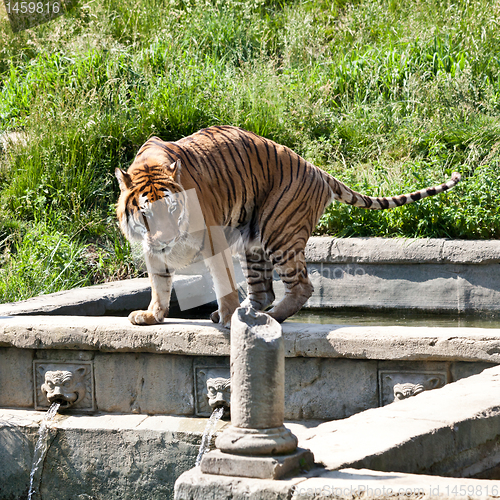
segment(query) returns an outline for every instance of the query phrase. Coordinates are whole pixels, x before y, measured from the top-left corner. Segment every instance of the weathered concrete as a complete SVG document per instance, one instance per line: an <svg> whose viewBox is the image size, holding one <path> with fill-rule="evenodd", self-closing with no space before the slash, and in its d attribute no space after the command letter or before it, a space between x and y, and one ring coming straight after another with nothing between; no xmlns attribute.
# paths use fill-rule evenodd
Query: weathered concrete
<svg viewBox="0 0 500 500"><path fill-rule="evenodd" d="M285 418L290 420L319 419L326 420L344 418L369 408L378 407L378 384L377 380L378 362L374 361L343 359L311 358L297 357L299 358L287 358L285 362Z"/></svg>
<svg viewBox="0 0 500 500"><path fill-rule="evenodd" d="M147 308L151 297L149 278L139 278L74 289L35 297L22 301L11 303L0 304L0 316L37 315L49 314L58 315L91 316L100 316L106 314L123 312L138 308Z"/></svg>
<svg viewBox="0 0 500 500"><path fill-rule="evenodd" d="M151 299L151 290L149 278L137 278L68 290L35 297L19 302L0 304L0 316L39 315L63 315L86 316L119 315L126 316L130 311L138 309L147 309ZM179 275L174 277L174 286L170 306L171 312L174 316L180 314L180 307L176 294L176 289L182 289L186 301L186 296L195 302L204 303L203 297L209 295L212 284L209 277L201 275ZM212 306L217 307L216 301Z"/></svg>
<svg viewBox="0 0 500 500"><path fill-rule="evenodd" d="M266 314L258 312L250 307L245 308L241 307L233 315L231 325L231 363L232 397L231 420L233 425L240 428L261 429L280 427L284 420L284 392L285 370L284 342L280 324L275 320Z"/></svg>
<svg viewBox="0 0 500 500"><path fill-rule="evenodd" d="M459 240L437 239L387 238L343 238L311 237L306 248L306 258L309 263L336 263L381 264L385 263L398 264L410 263L417 264L500 264L500 240Z"/></svg>
<svg viewBox="0 0 500 500"><path fill-rule="evenodd" d="M126 318L117 317L31 316L0 318L0 347L15 347L25 349L44 349L79 350L109 352L142 352L213 356L228 356L230 351L229 331L208 321L200 320L184 320L167 318L163 324L147 326L132 325ZM500 362L500 329L424 327L332 325L288 323L282 325L285 342L285 357L298 357L403 360L439 360Z"/></svg>
<svg viewBox="0 0 500 500"><path fill-rule="evenodd" d="M198 467L188 471L181 475L175 485L175 500L218 500L222 499L231 500L290 500L292 492L295 486L303 482L304 477L296 477L283 480L279 480L233 477L207 474L203 474Z"/></svg>
<svg viewBox="0 0 500 500"><path fill-rule="evenodd" d="M200 396L205 405L206 379L199 388L196 367L229 367L229 332L207 321L168 320L162 325L143 327L131 325L126 318L46 316L26 317L0 318L0 407L39 408L44 404L34 404L34 386L39 387L42 382L33 380L36 363L92 364L96 404L89 403L86 408L106 412L189 415L195 415ZM475 374L500 360L500 330L490 329L434 328L412 327L363 327L285 323L283 327L285 344L285 419L340 419L391 401L392 387L396 382L418 382L423 376L426 381L436 374L446 383ZM390 375L394 383L386 383Z"/></svg>
<svg viewBox="0 0 500 500"><path fill-rule="evenodd" d="M324 469L317 468L304 475L285 481L246 480L238 477L221 477L203 473L195 468L181 475L175 486L175 500L194 500L212 498L263 500L376 499L407 498L416 499L498 498L500 492L500 366L486 370L481 374L385 407L364 412L342 421L330 422L307 428L302 425L288 424L293 432L299 437L299 446L308 446ZM467 479L471 477L486 478L491 480ZM444 477L417 474L440 474Z"/></svg>
<svg viewBox="0 0 500 500"><path fill-rule="evenodd" d="M284 455L266 456L256 456L236 455L223 452L217 449L209 452L203 456L200 466L200 470L205 474L210 474L228 476L267 479L280 479L284 477L301 474L304 470L308 470L312 468L314 463L314 458L312 453L308 450L298 448L292 453ZM228 429L222 432L223 435Z"/></svg>
<svg viewBox="0 0 500 500"><path fill-rule="evenodd" d="M43 467L42 484L42 498L52 498L50 491L58 491L58 500L122 498L140 500L172 498L173 480L193 466L207 419L168 416L122 415L67 416L59 414L51 427L51 444ZM500 481L449 478L353 469L334 471L319 468L289 480L272 481L201 474L197 467L182 475L177 483L177 499L201 500L226 498L255 500L264 499L315 499L390 498L381 491L401 493L400 498L497 498L500 493ZM25 410L0 410L0 499L25 500L29 482L29 475L38 426L45 413ZM445 402L438 407L428 408L434 421L439 421L441 409L448 412L442 423L462 443L471 445L489 420L498 427L498 415L482 411L469 421L470 428L461 427L464 419L458 415L458 430L453 431L452 412L464 413L467 405L459 401L451 410ZM359 443L359 450L373 442L375 429L373 424L358 422L358 426L351 426L350 437L353 444ZM494 386L487 387L488 380L474 377L465 399L484 388L483 409L498 404ZM415 459L415 449L407 449L409 459L421 461L430 457L434 451L438 457L442 444L439 431L434 442L421 444ZM307 445L315 439L306 439L322 427L311 422L306 426L301 423L286 424L299 438L299 443ZM390 440L392 432L401 432L394 422L412 414L413 408L403 410L407 400L393 405L402 411L379 428ZM347 444L348 436L343 437L338 431L332 434ZM491 468L494 464L479 461L477 465ZM324 440L333 432L324 426ZM407 433L418 429L407 422ZM218 432L229 424L219 421ZM472 473L482 475L474 463ZM370 438L363 443L359 433ZM314 443L313 451L318 452L322 449ZM370 425L370 430L364 432L363 425ZM477 410L479 398L475 398L474 405ZM393 452L399 453L397 443ZM376 411L383 415L385 408ZM424 398L425 393L413 399Z"/></svg>
<svg viewBox="0 0 500 500"><path fill-rule="evenodd" d="M194 466L206 420L168 416L118 415L71 416L57 415L50 429L51 443L43 466L41 488L41 494L44 499L55 498L55 491L59 500L120 498L134 500L147 500L172 498L175 479L184 471ZM27 499L30 471L38 427L45 413L32 411L14 410L0 410L0 499L5 500ZM226 422L219 421L217 431L227 426Z"/></svg>
<svg viewBox="0 0 500 500"><path fill-rule="evenodd" d="M226 453L245 455L265 455L286 454L294 452L297 447L297 439L283 426L284 416L285 370L284 341L280 324L269 316L250 307L240 307L233 314L231 324L231 373L232 389L231 426L217 438L216 447ZM215 469L224 475L224 466L229 462L219 459ZM205 457L201 464L202 470L213 472L213 468L207 468ZM265 474L256 477L266 477Z"/></svg>
<svg viewBox="0 0 500 500"><path fill-rule="evenodd" d="M403 309L459 312L500 312L500 241L478 241L431 239L338 238L310 238L306 250L309 274L316 291L305 307L340 308Z"/></svg>
<svg viewBox="0 0 500 500"><path fill-rule="evenodd" d="M277 479L307 466L311 468L315 459L309 450L297 449L297 438L283 425L285 409L285 366L284 343L280 324L269 316L250 307L239 307L233 315L231 322L231 373L232 389L231 426L222 432L216 440L216 450L204 455L200 465L202 472L223 475Z"/></svg>
<svg viewBox="0 0 500 500"><path fill-rule="evenodd" d="M343 469L338 471L324 471L318 472L316 477L310 477L296 485L293 491L292 500L353 500L362 499L381 500L398 499L421 500L493 499L498 497L500 490L500 481L494 481L458 478L447 478L436 476L382 472L370 470Z"/></svg>

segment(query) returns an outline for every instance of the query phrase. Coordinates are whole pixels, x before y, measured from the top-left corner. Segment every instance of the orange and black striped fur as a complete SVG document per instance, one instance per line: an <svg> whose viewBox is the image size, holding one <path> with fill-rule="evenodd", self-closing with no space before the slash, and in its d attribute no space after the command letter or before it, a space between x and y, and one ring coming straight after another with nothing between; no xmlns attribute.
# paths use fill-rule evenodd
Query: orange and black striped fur
<svg viewBox="0 0 500 500"><path fill-rule="evenodd" d="M115 170L122 191L117 206L117 215L126 238L143 242L152 288L152 301L147 311L134 311L128 318L135 324L150 324L161 322L168 313L173 270L187 265L198 255L205 259L213 278L218 299L218 311L211 315L214 321L228 326L233 312L240 305L233 281L230 293L223 292L223 280L231 280L232 262L227 256L227 244L219 228L229 228L238 231L244 243L243 268L247 278L248 294L244 304L262 310L273 304L272 271L276 270L285 286L286 295L267 312L280 322L299 310L312 294L313 287L308 277L304 254L307 241L325 208L334 200L368 209L387 209L407 204L452 188L461 178L456 172L447 183L408 194L385 198L371 197L357 193L330 175L306 161L288 148L244 130L229 126L214 126L174 142L165 142L154 136L142 146L127 172ZM186 193L196 193L203 216L186 207ZM200 220L201 216L206 228L200 231ZM209 259L215 255L223 256L218 259Z"/></svg>

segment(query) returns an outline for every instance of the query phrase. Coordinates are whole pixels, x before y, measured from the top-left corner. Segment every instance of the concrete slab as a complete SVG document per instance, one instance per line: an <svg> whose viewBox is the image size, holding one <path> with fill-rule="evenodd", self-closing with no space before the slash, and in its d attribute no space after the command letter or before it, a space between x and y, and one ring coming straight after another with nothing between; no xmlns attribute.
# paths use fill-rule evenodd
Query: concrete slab
<svg viewBox="0 0 500 500"><path fill-rule="evenodd" d="M177 481L175 485L175 500L218 500L223 499L230 500L290 500L294 486L301 483L304 479L299 477L283 480L244 478L206 474L202 473L199 466L182 474Z"/></svg>
<svg viewBox="0 0 500 500"><path fill-rule="evenodd" d="M317 468L303 476L282 480L251 479L219 476L201 473L198 467L182 474L175 484L175 500L206 500L210 499L259 500L385 500L399 499L420 500L454 500L497 499L500 491L500 481L456 478L446 478L434 476L397 473L387 473L364 469L345 469L338 471L327 471Z"/></svg>
<svg viewBox="0 0 500 500"><path fill-rule="evenodd" d="M42 498L53 498L56 491L58 500L128 498L136 500L161 500L172 498L174 482L180 474L194 466L206 420L177 417L151 417L144 415L70 415L58 414L49 424L50 444L43 466L41 488ZM31 466L40 423L46 412L22 410L0 409L0 496L1 500L27 498ZM217 433L226 426L228 422L218 422Z"/></svg>
<svg viewBox="0 0 500 500"><path fill-rule="evenodd" d="M73 315L78 316L127 315L130 311L140 309L147 309L151 298L151 291L149 278L136 278L68 290L35 297L22 301L11 303L0 304L0 316L35 315ZM212 286L203 275L176 275L174 279L174 287L170 307L173 314L178 314L180 310L175 290L179 288L185 290L188 295L196 300L199 295L206 296L206 290Z"/></svg>
<svg viewBox="0 0 500 500"><path fill-rule="evenodd" d="M287 455L265 456L248 456L225 453L217 449L205 454L201 461L200 468L203 473L227 476L267 479L280 479L286 476L298 475L301 471L311 469L314 464L314 458L311 451L298 448L295 452Z"/></svg>
<svg viewBox="0 0 500 500"><path fill-rule="evenodd" d="M487 264L500 263L500 240L461 240L410 238L346 238L313 237L308 240L305 255L308 263L344 263L401 264L405 263L424 264Z"/></svg>
<svg viewBox="0 0 500 500"><path fill-rule="evenodd" d="M0 316L49 314L62 315L74 315L78 316L89 315L97 316L113 312L127 311L136 308L147 308L151 297L149 278L138 278L80 288L44 295L13 303L0 304Z"/></svg>
<svg viewBox="0 0 500 500"><path fill-rule="evenodd" d="M436 311L447 311L452 313L475 312L500 313L500 241L482 241L431 239L342 238L314 237L309 240L306 250L307 267L316 292L303 307L340 308L401 309ZM0 316L35 314L80 315L125 314L133 310L147 308L150 300L149 279L141 278L76 289L33 298L20 302L0 305ZM174 277L174 289L170 310L175 314L179 312L176 289L188 294L197 304L204 304L206 300L213 301L211 277L202 274L187 274ZM283 287L275 275L275 289L278 299L283 293ZM244 285L239 282L240 296L245 296ZM197 272L204 272L196 265L191 267Z"/></svg>

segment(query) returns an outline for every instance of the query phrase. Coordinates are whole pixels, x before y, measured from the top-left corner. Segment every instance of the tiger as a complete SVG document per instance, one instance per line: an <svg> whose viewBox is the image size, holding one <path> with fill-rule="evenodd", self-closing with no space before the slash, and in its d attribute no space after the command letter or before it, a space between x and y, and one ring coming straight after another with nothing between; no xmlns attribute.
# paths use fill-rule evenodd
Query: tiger
<svg viewBox="0 0 500 500"><path fill-rule="evenodd" d="M460 181L460 174L455 171L447 182L407 194L388 197L373 197L358 193L331 175L307 161L287 147L238 127L223 125L206 128L174 142L165 142L154 135L143 144L127 171L117 168L115 173L120 189L116 210L121 230L128 240L142 243L151 286L151 300L148 309L130 312L129 319L133 325L147 325L161 323L168 314L174 272L199 258L205 261L213 279L218 309L210 315L212 321L228 328L233 313L240 305L232 261L228 254L229 243L223 232L228 229L240 235L243 246L241 263L249 292L241 305L264 311L280 323L297 312L313 294L313 286L308 276L305 257L306 243L327 206L335 201L366 209L391 209L449 190ZM284 284L285 296L275 303L273 287L273 270ZM195 194L196 203L188 203L188 193Z"/></svg>

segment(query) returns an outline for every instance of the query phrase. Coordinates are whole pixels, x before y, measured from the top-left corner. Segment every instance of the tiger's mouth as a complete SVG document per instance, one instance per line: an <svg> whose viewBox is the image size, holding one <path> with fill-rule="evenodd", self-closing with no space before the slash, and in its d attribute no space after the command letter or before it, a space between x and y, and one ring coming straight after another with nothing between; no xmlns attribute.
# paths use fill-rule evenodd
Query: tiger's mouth
<svg viewBox="0 0 500 500"><path fill-rule="evenodd" d="M144 240L146 250L152 253L157 254L168 254L172 251L176 244L184 240L186 237L182 234L178 234L176 237L168 242L169 243L157 240L147 239Z"/></svg>

